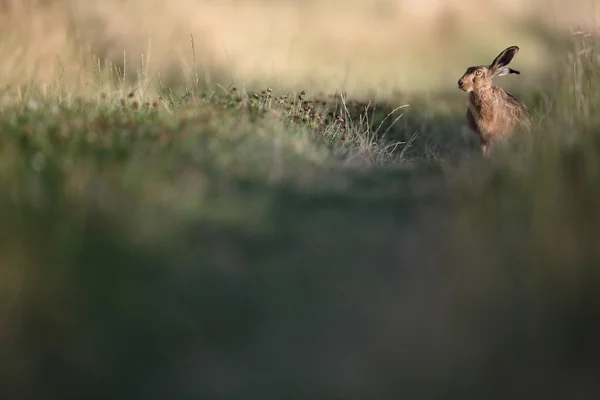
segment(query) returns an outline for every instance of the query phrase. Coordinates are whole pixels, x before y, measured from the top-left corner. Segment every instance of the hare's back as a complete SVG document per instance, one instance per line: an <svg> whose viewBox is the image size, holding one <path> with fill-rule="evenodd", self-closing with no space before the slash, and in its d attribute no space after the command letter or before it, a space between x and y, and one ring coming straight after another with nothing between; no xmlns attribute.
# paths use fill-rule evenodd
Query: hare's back
<svg viewBox="0 0 600 400"><path fill-rule="evenodd" d="M512 94L498 87L497 86L496 96L501 104L506 118L513 120L513 122L523 122L528 119L528 112L527 107Z"/></svg>
<svg viewBox="0 0 600 400"><path fill-rule="evenodd" d="M506 100L510 105L511 106L522 111L526 111L526 108L523 103L522 103L512 94L506 91L504 91L506 99Z"/></svg>

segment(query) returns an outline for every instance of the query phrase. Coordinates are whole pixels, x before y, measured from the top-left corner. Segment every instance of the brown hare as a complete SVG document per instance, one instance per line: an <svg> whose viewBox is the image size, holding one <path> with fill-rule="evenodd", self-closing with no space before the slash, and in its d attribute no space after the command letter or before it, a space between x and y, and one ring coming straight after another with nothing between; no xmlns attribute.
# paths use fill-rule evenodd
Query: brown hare
<svg viewBox="0 0 600 400"><path fill-rule="evenodd" d="M520 49L516 46L511 46L502 51L489 66L473 66L468 68L458 82L458 87L462 90L469 93L469 99L466 116L469 128L479 135L482 155L488 156L492 144L495 140L508 138L518 126L529 128L530 120L527 108L514 96L493 83L493 77L506 75L511 73L520 74L520 72L508 67L508 65Z"/></svg>

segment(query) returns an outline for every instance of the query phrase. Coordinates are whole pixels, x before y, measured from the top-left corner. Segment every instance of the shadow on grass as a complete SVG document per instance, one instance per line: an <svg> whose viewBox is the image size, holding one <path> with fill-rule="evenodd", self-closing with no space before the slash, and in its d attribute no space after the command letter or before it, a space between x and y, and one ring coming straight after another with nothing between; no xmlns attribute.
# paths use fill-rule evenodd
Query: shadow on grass
<svg viewBox="0 0 600 400"><path fill-rule="evenodd" d="M85 203L75 204L59 201L44 209L4 207L3 246L4 284L17 289L3 301L0 349L3 362L0 379L4 397L87 398L295 398L437 398L452 393L488 398L491 389L499 397L555 395L556 383L565 394L599 392L593 371L599 352L595 322L598 316L597 271L600 256L592 240L600 216L580 209L581 201L600 205L600 193L571 175L592 177L577 163L569 162L563 187L558 187L560 201L542 201L548 193L501 169L488 168L488 178L460 190L430 182L449 172L439 169L418 175L395 168L375 174L353 172L327 178L339 187L317 186L310 191L284 182L275 185L253 180L231 180L229 192L238 207L259 202L264 205L249 218L229 223L208 218L189 218L176 229L149 241L132 238L121 223L133 209L109 213ZM157 211L169 219L170 210ZM217 195L213 202L227 200Z"/></svg>
<svg viewBox="0 0 600 400"><path fill-rule="evenodd" d="M344 123L361 134L370 136L379 146L391 149L399 159L424 162L442 158L455 157L477 150L478 141L476 135L467 128L465 116L466 98L459 93L437 93L431 96L419 95L408 95L399 93L387 100L371 101L345 99L340 95L331 96L328 100L328 115L332 120L339 116L344 117Z"/></svg>

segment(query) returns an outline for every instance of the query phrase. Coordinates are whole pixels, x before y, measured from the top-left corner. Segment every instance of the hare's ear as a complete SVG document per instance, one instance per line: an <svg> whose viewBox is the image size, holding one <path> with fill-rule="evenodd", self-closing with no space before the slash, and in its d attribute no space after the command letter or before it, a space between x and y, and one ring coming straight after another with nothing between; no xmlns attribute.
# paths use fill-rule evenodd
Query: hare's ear
<svg viewBox="0 0 600 400"><path fill-rule="evenodd" d="M503 66L505 67L500 67L495 70L494 75L497 76L502 76L510 74L520 74L520 71L516 70L513 69L507 66Z"/></svg>
<svg viewBox="0 0 600 400"><path fill-rule="evenodd" d="M519 51L519 46L512 46L507 48L498 55L490 65L489 69L493 71L495 76L502 67L506 67L512 60ZM502 75L504 75L511 72L506 72Z"/></svg>

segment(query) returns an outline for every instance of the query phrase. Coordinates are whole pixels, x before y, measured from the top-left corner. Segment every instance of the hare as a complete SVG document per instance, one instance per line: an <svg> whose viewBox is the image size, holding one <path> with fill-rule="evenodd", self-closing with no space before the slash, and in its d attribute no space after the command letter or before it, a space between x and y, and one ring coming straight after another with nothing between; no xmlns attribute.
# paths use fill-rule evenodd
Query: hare
<svg viewBox="0 0 600 400"><path fill-rule="evenodd" d="M520 72L507 66L520 49L516 46L511 46L502 51L489 66L473 66L468 68L458 82L459 89L469 93L469 98L466 116L469 128L479 135L482 154L484 158L488 156L493 141L510 137L514 130L518 127L530 128L530 120L527 108L514 96L492 82L494 76L501 76L513 73L520 74Z"/></svg>

